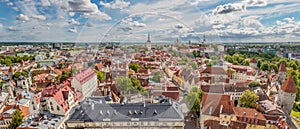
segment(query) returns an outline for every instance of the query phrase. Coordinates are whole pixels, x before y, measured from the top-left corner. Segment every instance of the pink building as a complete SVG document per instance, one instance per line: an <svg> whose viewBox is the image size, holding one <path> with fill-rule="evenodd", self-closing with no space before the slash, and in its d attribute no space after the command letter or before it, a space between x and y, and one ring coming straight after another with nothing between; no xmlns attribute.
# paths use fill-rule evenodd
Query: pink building
<svg viewBox="0 0 300 129"><path fill-rule="evenodd" d="M94 90L95 91L97 87L97 76L95 72L91 69L90 68L83 71L76 75L75 76L71 82L71 86L76 90L82 93L83 97L90 97Z"/></svg>

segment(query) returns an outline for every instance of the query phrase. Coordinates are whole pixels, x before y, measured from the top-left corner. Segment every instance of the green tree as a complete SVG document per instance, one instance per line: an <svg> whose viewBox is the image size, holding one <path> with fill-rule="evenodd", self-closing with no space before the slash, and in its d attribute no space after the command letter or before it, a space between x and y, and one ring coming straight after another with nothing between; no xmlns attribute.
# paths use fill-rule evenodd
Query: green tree
<svg viewBox="0 0 300 129"><path fill-rule="evenodd" d="M269 71L270 67L269 68L269 63L265 62L263 64L262 62L261 69L261 70L265 71Z"/></svg>
<svg viewBox="0 0 300 129"><path fill-rule="evenodd" d="M193 50L193 55L194 57L198 57L198 54L196 50Z"/></svg>
<svg viewBox="0 0 300 129"><path fill-rule="evenodd" d="M12 62L11 59L6 59L4 60L6 65L7 66L11 66Z"/></svg>
<svg viewBox="0 0 300 129"><path fill-rule="evenodd" d="M130 79L125 77L126 76L117 76L115 80L116 82L116 86L119 91L123 94L128 94L132 88L133 86L133 85Z"/></svg>
<svg viewBox="0 0 300 129"><path fill-rule="evenodd" d="M249 87L260 87L262 85L258 82L256 81L252 81L254 82L250 82L249 85L248 83Z"/></svg>
<svg viewBox="0 0 300 129"><path fill-rule="evenodd" d="M50 53L48 51L46 54L47 59L48 58L50 57Z"/></svg>
<svg viewBox="0 0 300 129"><path fill-rule="evenodd" d="M65 64L64 62L61 62L59 65L60 68L64 68Z"/></svg>
<svg viewBox="0 0 300 129"><path fill-rule="evenodd" d="M41 66L39 62L37 65L37 68L41 68Z"/></svg>
<svg viewBox="0 0 300 129"><path fill-rule="evenodd" d="M130 78L131 82L133 87L132 86L133 90L133 91L137 91L143 94L146 94L146 89L145 91L141 85L140 81L136 78Z"/></svg>
<svg viewBox="0 0 300 129"><path fill-rule="evenodd" d="M202 96L202 90L201 90L197 87L192 87L190 91L187 95L186 98L188 105L190 109L196 111L200 111L200 103Z"/></svg>
<svg viewBox="0 0 300 129"><path fill-rule="evenodd" d="M97 75L97 79L101 82L105 81L104 80L105 73L102 71L96 71Z"/></svg>
<svg viewBox="0 0 300 129"><path fill-rule="evenodd" d="M62 74L62 78L68 78L69 76L69 74L65 71L63 71Z"/></svg>
<svg viewBox="0 0 300 129"><path fill-rule="evenodd" d="M198 69L198 65L197 62L192 62L191 64L193 69L195 70Z"/></svg>
<svg viewBox="0 0 300 129"><path fill-rule="evenodd" d="M152 79L154 82L160 82L160 78L164 77L163 76L161 72L160 71L156 71L156 73L155 71Z"/></svg>
<svg viewBox="0 0 300 129"><path fill-rule="evenodd" d="M129 66L129 68L133 70L137 73L139 68L139 65L135 63L131 63Z"/></svg>
<svg viewBox="0 0 300 129"><path fill-rule="evenodd" d="M249 60L244 60L243 63L244 66L249 66L250 62Z"/></svg>
<svg viewBox="0 0 300 129"><path fill-rule="evenodd" d="M255 107L256 103L256 102L259 98L257 94L256 93L249 90L245 90L242 94L241 98L239 99L238 104L240 107L250 108L251 107Z"/></svg>
<svg viewBox="0 0 300 129"><path fill-rule="evenodd" d="M260 68L262 63L261 59L260 61L259 59L257 62L257 68Z"/></svg>
<svg viewBox="0 0 300 129"><path fill-rule="evenodd" d="M23 116L21 111L17 109L17 110L14 111L12 115L12 120L8 127L10 129L15 129L20 126L23 122L23 117L25 116Z"/></svg>

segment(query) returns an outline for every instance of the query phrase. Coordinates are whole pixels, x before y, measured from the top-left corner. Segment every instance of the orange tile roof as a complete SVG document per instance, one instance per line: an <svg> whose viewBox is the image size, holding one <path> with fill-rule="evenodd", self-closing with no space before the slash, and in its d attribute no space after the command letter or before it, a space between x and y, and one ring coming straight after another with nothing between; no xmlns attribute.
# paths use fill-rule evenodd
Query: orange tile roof
<svg viewBox="0 0 300 129"><path fill-rule="evenodd" d="M282 72L286 72L285 62L283 60L281 63L278 71Z"/></svg>
<svg viewBox="0 0 300 129"><path fill-rule="evenodd" d="M289 76L288 78L284 83L281 88L281 90L282 90L289 93L297 93L297 90L296 85L292 77L293 76Z"/></svg>
<svg viewBox="0 0 300 129"><path fill-rule="evenodd" d="M254 118L263 120L267 120L266 119L263 115L264 114L262 114L256 110L251 108L244 108L238 107L234 107L233 110L236 116L239 117L253 118L254 120Z"/></svg>
<svg viewBox="0 0 300 129"><path fill-rule="evenodd" d="M230 95L218 94L211 93L213 94L208 93L204 93L202 96L202 105L201 103L202 107L201 112L204 114L209 115L211 110L211 115L213 116L217 116L217 118L220 114L220 110L222 110L221 114L222 113L229 114L234 114L233 110L232 109L234 106L233 102L230 99Z"/></svg>

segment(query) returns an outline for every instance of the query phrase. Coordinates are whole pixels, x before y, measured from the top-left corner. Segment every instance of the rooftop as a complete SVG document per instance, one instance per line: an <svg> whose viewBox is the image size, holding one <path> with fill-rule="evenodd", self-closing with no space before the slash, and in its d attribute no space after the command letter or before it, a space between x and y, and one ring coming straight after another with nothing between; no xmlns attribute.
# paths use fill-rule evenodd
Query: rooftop
<svg viewBox="0 0 300 129"><path fill-rule="evenodd" d="M288 78L281 87L281 91L282 90L289 93L297 93L297 90L296 85L292 77L293 76L289 76Z"/></svg>
<svg viewBox="0 0 300 129"><path fill-rule="evenodd" d="M79 105L73 108L70 114L71 114L67 121L86 121L84 122L91 121L130 121L134 120L139 121L153 121L166 120L179 121L183 121L184 118L179 104L175 102L161 103L154 104L152 103L137 103L115 104L106 104L104 97L90 97L79 103Z"/></svg>

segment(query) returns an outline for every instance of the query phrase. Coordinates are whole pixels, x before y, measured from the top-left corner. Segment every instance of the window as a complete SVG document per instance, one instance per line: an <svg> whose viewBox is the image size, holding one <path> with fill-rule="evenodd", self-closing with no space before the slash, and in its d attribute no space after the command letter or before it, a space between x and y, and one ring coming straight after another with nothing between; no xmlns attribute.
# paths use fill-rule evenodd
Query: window
<svg viewBox="0 0 300 129"><path fill-rule="evenodd" d="M57 106L57 110L60 110L59 106Z"/></svg>

